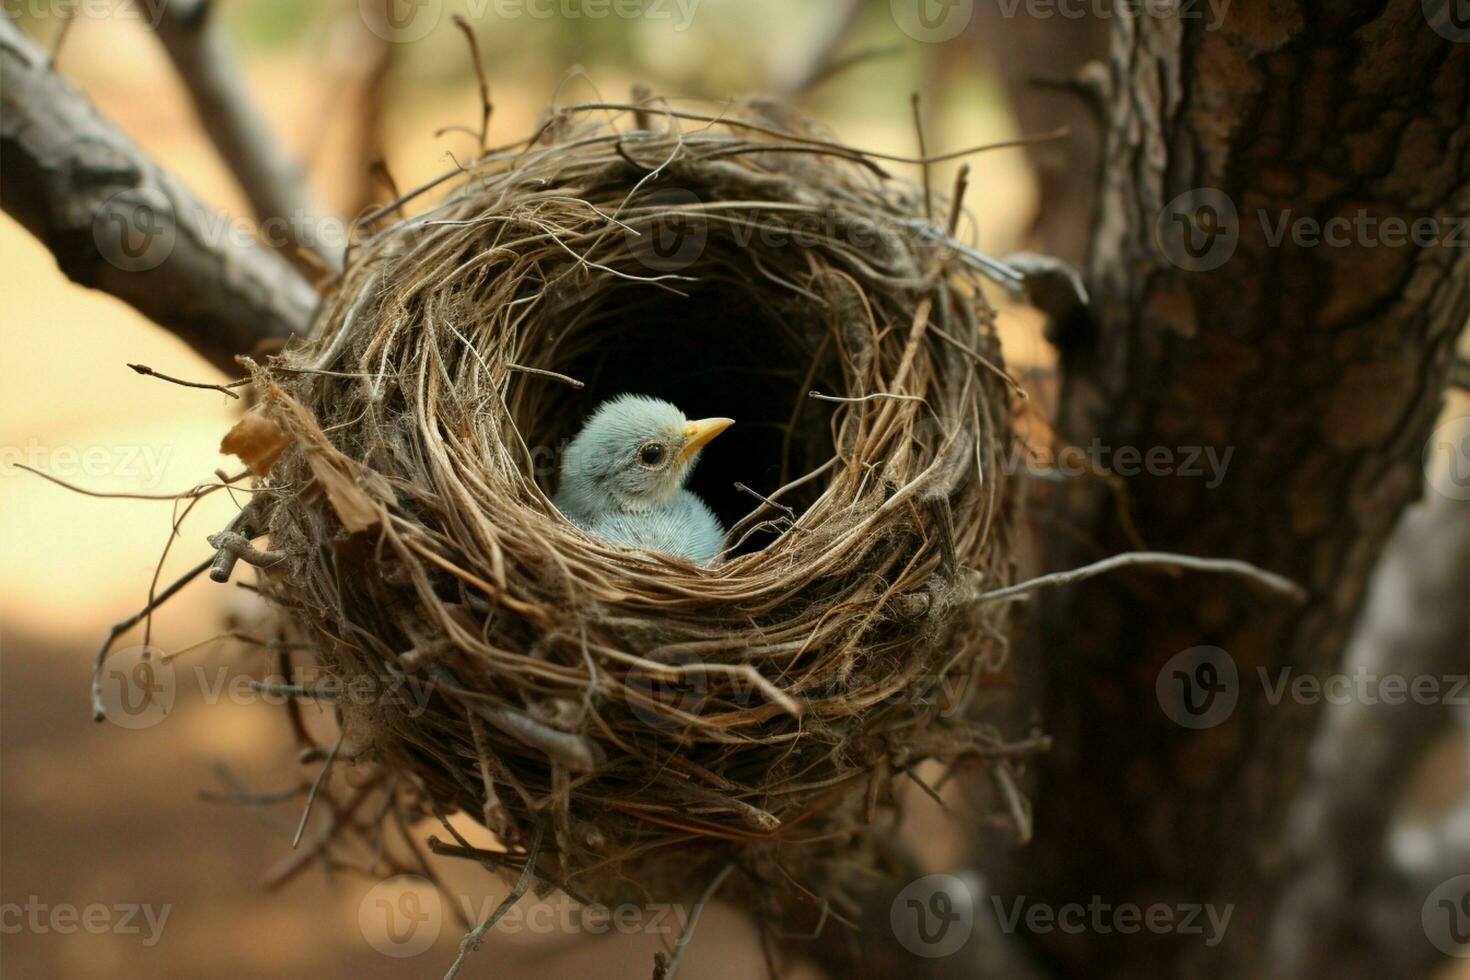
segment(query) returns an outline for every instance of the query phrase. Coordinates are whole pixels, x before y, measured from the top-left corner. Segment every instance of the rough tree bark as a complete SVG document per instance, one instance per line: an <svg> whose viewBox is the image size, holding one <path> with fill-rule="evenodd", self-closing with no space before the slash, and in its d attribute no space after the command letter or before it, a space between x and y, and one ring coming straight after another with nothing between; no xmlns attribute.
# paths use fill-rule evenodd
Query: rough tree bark
<svg viewBox="0 0 1470 980"><path fill-rule="evenodd" d="M1439 407L1467 309L1467 249L1450 244L1386 243L1384 219L1432 219L1438 235L1465 234L1468 47L1432 30L1418 0L1342 0L1332 4L1237 2L1215 31L1202 18L1118 17L1114 24L1103 179L1089 275L1096 330L1062 353L1065 383L1057 422L1062 437L1079 446L1234 449L1223 483L1177 475L1143 475L1127 483L1133 521L1149 547L1246 559L1303 582L1313 596L1305 607L1288 608L1226 581L1123 574L1050 595L1037 618L1033 656L1046 670L1046 726L1058 748L1038 769L1034 845L1016 860L997 890L1035 903L1234 904L1224 942L1210 949L1198 935L1056 930L1026 938L1055 976L1267 977L1266 936L1285 873L1284 815L1303 774L1318 708L1284 698L1272 705L1258 671L1322 675L1335 669L1374 561L1401 510L1420 493L1422 451ZM1199 644L1224 648L1238 669L1238 702L1226 721L1198 730L1173 723L1162 709L1155 682L1170 658ZM1080 485L1058 500L1047 566L1064 567L1130 546L1111 501ZM1315 245L1292 237L1290 221L1342 218L1358 223ZM1179 194L1214 189L1173 205Z"/></svg>

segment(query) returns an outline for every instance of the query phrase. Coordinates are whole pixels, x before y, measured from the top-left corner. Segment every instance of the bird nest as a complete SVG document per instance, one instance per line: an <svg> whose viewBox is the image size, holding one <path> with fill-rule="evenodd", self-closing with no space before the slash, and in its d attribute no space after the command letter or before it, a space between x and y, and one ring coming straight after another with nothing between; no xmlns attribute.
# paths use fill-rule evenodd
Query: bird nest
<svg viewBox="0 0 1470 980"><path fill-rule="evenodd" d="M261 591L330 675L384 694L342 700L337 759L374 759L434 807L480 818L516 854L535 840L534 873L595 901L668 895L732 863L765 898L817 893L872 861L874 837L892 831L898 781L926 759L986 761L999 739L972 711L1006 654L1003 607L973 599L1011 579L1012 505L1002 459L1011 439L1008 383L973 259L928 212L950 213L951 204L887 175L880 158L838 144L775 106L750 104L717 118L645 105L555 110L530 140L481 156L440 204L366 235L321 311L312 338L252 367L256 424L282 434L275 448L254 442L257 493L242 522L285 558L261 571ZM732 416L738 423L707 451L690 484L731 528L724 557L711 569L598 541L571 525L552 505L559 451L599 401L623 391L663 397L692 416Z"/></svg>

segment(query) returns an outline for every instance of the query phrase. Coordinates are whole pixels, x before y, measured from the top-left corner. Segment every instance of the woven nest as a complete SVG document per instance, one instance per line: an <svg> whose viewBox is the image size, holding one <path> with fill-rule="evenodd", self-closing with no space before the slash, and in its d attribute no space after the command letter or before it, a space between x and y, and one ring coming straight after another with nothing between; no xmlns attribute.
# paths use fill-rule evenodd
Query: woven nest
<svg viewBox="0 0 1470 980"><path fill-rule="evenodd" d="M924 760L982 759L998 739L969 709L1006 652L1001 607L971 601L1011 578L1012 510L1001 460L1010 440L1009 406L995 332L972 268L923 217L923 194L778 108L751 104L718 120L634 106L554 112L533 138L463 169L442 204L378 230L356 250L312 337L253 369L258 411L290 439L259 485L251 519L287 559L262 572L262 590L329 674L391 693L413 680L430 696L344 700L339 758L375 759L440 808L480 818L514 850L539 839L538 875L586 898L667 896L733 862L765 897L823 892L872 861L873 839L892 830L895 781ZM708 450L691 484L732 528L723 562L710 569L602 543L577 530L551 506L558 452L600 400L625 390L664 397L692 416L727 415L738 423Z"/></svg>

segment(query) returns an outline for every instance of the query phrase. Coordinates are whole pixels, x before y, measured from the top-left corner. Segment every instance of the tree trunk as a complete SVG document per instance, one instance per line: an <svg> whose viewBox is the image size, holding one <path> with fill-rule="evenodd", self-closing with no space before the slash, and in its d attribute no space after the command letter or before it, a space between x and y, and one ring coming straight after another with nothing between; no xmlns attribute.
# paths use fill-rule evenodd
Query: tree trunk
<svg viewBox="0 0 1470 980"><path fill-rule="evenodd" d="M1263 977L1271 911L1284 875L1283 817L1302 776L1319 706L1271 696L1282 675L1325 674L1336 669L1370 570L1399 514L1420 492L1422 458L1466 317L1467 64L1470 48L1432 29L1418 0L1263 3L1240 0L1217 25L1205 4L1183 5L1198 17L1119 16L1115 21L1104 167L1089 274L1096 329L1062 352L1064 387L1057 416L1060 434L1120 474L1138 465L1149 471L1126 481L1127 511L1149 548L1246 559L1294 578L1311 590L1309 603L1294 607L1222 578L1128 572L1054 593L1038 611L1033 655L1046 672L1046 725L1057 745L1035 784L1035 844L1018 856L997 893L1058 909L1066 903L1234 907L1222 941L1185 931L1037 930L1025 938L1058 976ZM1111 498L1080 482L1056 500L1046 566L1059 569L1136 545ZM1222 648L1223 659L1175 656L1202 645ZM1184 694L1203 700L1205 716L1188 714ZM1188 447L1211 447L1220 469ZM1328 233L1314 245L1311 221Z"/></svg>

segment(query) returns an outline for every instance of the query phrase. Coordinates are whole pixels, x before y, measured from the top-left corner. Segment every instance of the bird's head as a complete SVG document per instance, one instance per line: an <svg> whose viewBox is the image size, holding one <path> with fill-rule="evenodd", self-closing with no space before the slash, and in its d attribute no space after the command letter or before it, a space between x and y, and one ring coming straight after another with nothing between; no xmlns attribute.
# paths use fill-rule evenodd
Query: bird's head
<svg viewBox="0 0 1470 980"><path fill-rule="evenodd" d="M705 445L734 422L727 418L688 420L678 408L667 402L642 395L624 394L600 404L571 443L563 457L559 501L586 515L613 510L643 511L672 500L685 483Z"/></svg>

